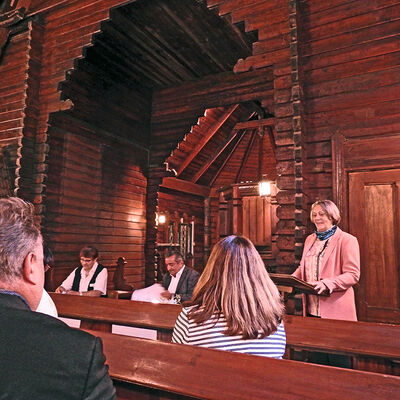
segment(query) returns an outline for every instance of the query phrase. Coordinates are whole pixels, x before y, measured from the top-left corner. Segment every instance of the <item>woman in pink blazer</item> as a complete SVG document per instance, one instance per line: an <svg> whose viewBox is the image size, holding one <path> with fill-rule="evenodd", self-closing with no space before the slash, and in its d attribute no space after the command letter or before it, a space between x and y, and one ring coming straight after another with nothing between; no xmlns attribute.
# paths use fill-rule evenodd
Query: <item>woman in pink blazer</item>
<svg viewBox="0 0 400 400"><path fill-rule="evenodd" d="M302 257L300 265L292 275L312 284L319 294L329 292L330 296L307 295L304 302L304 315L326 318L357 321L353 286L358 282L360 275L360 255L358 242L355 237L341 230L337 225L340 220L340 214L336 205L330 200L316 201L311 208L310 217L317 230L306 238Z"/></svg>

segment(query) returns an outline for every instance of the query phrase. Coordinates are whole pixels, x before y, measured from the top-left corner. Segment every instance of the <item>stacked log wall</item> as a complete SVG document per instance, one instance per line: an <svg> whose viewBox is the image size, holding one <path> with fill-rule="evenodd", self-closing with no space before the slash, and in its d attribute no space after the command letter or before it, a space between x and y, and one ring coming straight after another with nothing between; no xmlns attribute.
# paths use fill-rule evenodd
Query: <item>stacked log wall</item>
<svg viewBox="0 0 400 400"><path fill-rule="evenodd" d="M20 155L20 148L23 131L26 106L27 74L29 68L31 37L31 25L26 23L11 30L8 41L2 50L2 60L0 64L0 145L4 157L8 149L13 149L12 154L13 170L12 174L15 180L17 161ZM3 191L3 195L10 194L15 187L15 181L6 183L7 188ZM9 172L11 168L9 164L7 168ZM7 173L7 177L12 177Z"/></svg>
<svg viewBox="0 0 400 400"><path fill-rule="evenodd" d="M359 143L377 136L387 136L389 142L400 141L400 93L399 89L400 67L400 2L391 0L367 1L353 1L335 0L327 2L319 2L315 0L300 1L301 12L303 17L302 62L304 73L304 88L308 158L307 174L309 183L309 197L311 201L316 199L333 198L332 175L332 151L331 138L336 135L342 136L344 141L353 138L359 138ZM372 145L370 151L371 158L378 149Z"/></svg>
<svg viewBox="0 0 400 400"><path fill-rule="evenodd" d="M277 186L279 190L277 197L278 204L277 215L279 219L277 227L277 244L279 251L277 255L277 263L282 266L294 266L298 261L298 255L295 255L295 210L296 181L295 176L295 150L294 133L296 126L295 102L294 89L297 83L293 78L293 36L291 13L293 5L291 1L273 0L249 0L244 3L238 0L208 0L208 6L217 9L220 15L229 14L233 23L244 22L247 31L258 30L258 40L253 45L253 54L245 59L239 60L234 69L236 73L265 68L273 68L273 98L262 101L262 106L273 114L276 119L275 130L277 181Z"/></svg>
<svg viewBox="0 0 400 400"><path fill-rule="evenodd" d="M55 252L57 265L76 265L78 249L85 243L94 243L101 251L101 261L107 264L114 264L118 256L126 256L128 264L126 270L127 279L137 287L144 286L145 203L146 181L144 166L147 162L147 151L123 140L118 141L118 133L123 134L129 128L121 122L113 124L110 113L117 115L133 113L126 104L95 110L94 101L84 106L76 104L73 113L62 115L62 111L72 108L71 98L81 91L83 87L76 87L70 93L66 88L62 98L59 84L74 71L77 65L76 60L82 58L87 47L93 45L93 35L100 31L100 24L109 17L110 8L127 1L91 1L33 1L27 16L29 20L40 14L40 24L29 37L27 32L11 39L14 48L8 49L1 65L9 71L10 79L1 82L10 82L10 96L18 96L19 100L9 97L2 97L5 112L13 112L13 130L19 130L24 125L24 148L20 164L31 170L22 171L22 183L19 194L37 203L39 213L47 218L43 222L45 235L52 238L50 244ZM12 105L31 105L32 112L20 116L26 120L19 124ZM50 160L47 160L48 123L52 141ZM94 112L103 124L93 125L89 117ZM30 88L26 92L27 78L24 74L29 67ZM138 142L148 132L137 132ZM149 119L149 109L139 117ZM49 164L48 186L45 176ZM138 93L138 98L144 98L143 93ZM14 57L13 61L7 61L7 57ZM23 40L31 40L27 46ZM26 45L25 53L20 47ZM92 196L93 202L87 201Z"/></svg>

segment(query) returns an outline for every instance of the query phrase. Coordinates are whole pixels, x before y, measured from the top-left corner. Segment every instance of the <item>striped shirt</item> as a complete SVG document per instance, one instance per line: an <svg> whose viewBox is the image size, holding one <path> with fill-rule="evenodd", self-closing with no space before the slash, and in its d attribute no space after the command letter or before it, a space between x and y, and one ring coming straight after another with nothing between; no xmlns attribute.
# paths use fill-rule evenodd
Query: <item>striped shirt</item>
<svg viewBox="0 0 400 400"><path fill-rule="evenodd" d="M188 314L190 308L184 308L178 317L173 331L172 342L177 343L230 351L275 358L282 358L285 351L286 341L285 329L281 322L276 332L262 339L243 339L241 335L233 336L228 336L223 333L226 329L227 325L225 317L221 316L216 324L217 317L215 315L207 321L201 324L196 324L193 320L189 320Z"/></svg>

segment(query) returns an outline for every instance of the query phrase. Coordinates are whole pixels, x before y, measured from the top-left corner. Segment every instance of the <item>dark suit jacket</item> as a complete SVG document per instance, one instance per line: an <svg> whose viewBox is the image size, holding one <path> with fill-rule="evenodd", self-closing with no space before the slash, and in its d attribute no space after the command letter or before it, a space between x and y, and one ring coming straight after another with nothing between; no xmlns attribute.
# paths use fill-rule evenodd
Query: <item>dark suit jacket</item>
<svg viewBox="0 0 400 400"><path fill-rule="evenodd" d="M44 314L31 311L21 298L13 295L0 293L0 399L20 400L33 399L38 400L47 399L51 400L100 399L116 399L115 390L108 374L108 366L104 365L105 359L103 352L101 340L85 332L70 328L62 321Z"/></svg>
<svg viewBox="0 0 400 400"><path fill-rule="evenodd" d="M181 276L176 289L176 294L181 295L181 302L186 301L191 299L193 292L194 288L196 285L199 278L199 273L193 269L185 266L184 270ZM163 276L162 285L167 290L171 280L171 276L168 272Z"/></svg>

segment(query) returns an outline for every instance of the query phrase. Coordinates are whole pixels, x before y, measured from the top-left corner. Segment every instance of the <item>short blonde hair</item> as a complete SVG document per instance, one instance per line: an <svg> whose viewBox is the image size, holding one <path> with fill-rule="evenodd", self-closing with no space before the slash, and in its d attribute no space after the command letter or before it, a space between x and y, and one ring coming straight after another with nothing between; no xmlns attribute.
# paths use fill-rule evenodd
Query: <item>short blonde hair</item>
<svg viewBox="0 0 400 400"><path fill-rule="evenodd" d="M244 339L263 338L275 332L283 317L284 309L278 289L272 281L259 254L250 240L241 236L232 235L221 240L214 246L206 266L194 290L192 300L187 304L193 306L188 315L198 324L205 322L214 315L226 317L227 325L225 334L230 336L241 335Z"/></svg>
<svg viewBox="0 0 400 400"><path fill-rule="evenodd" d="M314 224L313 215L312 217L313 210L317 205L321 206L321 207L327 215L332 221L334 225L336 225L340 222L341 218L339 209L338 208L334 202L330 200L318 200L312 204L310 214L310 219Z"/></svg>

